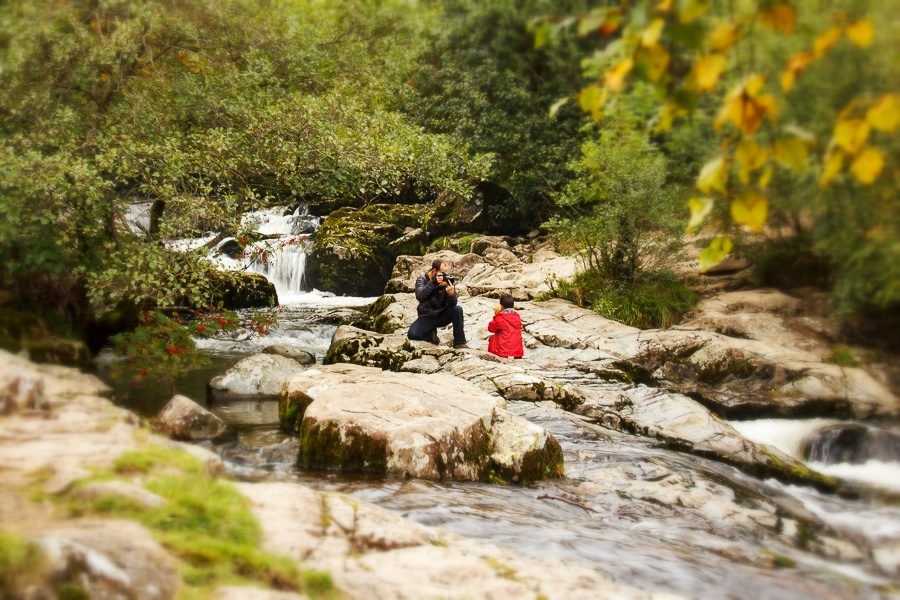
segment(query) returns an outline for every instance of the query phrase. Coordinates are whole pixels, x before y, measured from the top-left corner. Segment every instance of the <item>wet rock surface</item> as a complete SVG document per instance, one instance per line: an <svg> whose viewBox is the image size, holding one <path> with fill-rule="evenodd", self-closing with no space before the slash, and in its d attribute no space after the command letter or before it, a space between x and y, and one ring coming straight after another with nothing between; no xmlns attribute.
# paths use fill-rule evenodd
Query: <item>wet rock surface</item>
<svg viewBox="0 0 900 600"><path fill-rule="evenodd" d="M224 422L218 417L185 396L176 395L170 401L160 412L154 422L157 429L163 434L176 439L191 440L199 440L223 438L230 433Z"/></svg>
<svg viewBox="0 0 900 600"><path fill-rule="evenodd" d="M302 371L305 367L294 359L276 354L258 354L241 359L223 374L212 379L209 384L208 394L212 400L221 401L232 399L265 398L274 399L278 397L282 384L289 376Z"/></svg>

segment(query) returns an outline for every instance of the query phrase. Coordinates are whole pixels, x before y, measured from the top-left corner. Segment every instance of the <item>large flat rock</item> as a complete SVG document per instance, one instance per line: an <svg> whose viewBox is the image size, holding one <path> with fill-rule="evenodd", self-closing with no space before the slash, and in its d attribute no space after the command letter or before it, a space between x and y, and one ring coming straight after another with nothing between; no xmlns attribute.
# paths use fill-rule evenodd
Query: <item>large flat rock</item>
<svg viewBox="0 0 900 600"><path fill-rule="evenodd" d="M279 409L282 427L300 434L299 464L312 468L375 472L436 480L531 481L562 474L562 455L558 443L549 433L506 410L504 401L461 379L445 373L425 374L400 373L349 364L338 364L309 369L288 379L283 386Z"/></svg>

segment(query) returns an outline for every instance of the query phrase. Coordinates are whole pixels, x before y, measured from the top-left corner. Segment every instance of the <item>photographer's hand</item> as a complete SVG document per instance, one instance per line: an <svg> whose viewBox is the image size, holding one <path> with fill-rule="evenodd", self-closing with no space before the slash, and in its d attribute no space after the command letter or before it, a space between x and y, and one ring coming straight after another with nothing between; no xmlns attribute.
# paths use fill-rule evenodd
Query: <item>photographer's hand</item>
<svg viewBox="0 0 900 600"><path fill-rule="evenodd" d="M449 295L454 295L455 293L455 287L451 284L448 283L445 289L446 293Z"/></svg>

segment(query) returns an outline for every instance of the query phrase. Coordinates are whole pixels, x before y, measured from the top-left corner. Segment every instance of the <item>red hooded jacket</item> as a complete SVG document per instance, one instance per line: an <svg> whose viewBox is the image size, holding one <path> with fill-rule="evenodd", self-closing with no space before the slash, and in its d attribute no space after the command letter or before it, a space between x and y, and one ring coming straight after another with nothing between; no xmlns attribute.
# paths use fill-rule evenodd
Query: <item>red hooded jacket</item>
<svg viewBox="0 0 900 600"><path fill-rule="evenodd" d="M495 334L489 338L488 351L502 357L515 357L520 359L524 354L522 335L522 322L519 314L510 308L497 314L488 325L488 330Z"/></svg>

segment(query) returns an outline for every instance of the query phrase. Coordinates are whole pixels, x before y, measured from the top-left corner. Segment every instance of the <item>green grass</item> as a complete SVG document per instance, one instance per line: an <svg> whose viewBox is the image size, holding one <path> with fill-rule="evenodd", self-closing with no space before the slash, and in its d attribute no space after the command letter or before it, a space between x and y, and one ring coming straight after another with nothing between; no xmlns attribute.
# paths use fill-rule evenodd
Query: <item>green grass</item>
<svg viewBox="0 0 900 600"><path fill-rule="evenodd" d="M300 569L293 560L261 551L262 531L252 512L249 500L228 482L210 478L201 462L183 451L159 446L148 446L139 450L126 453L116 461L111 472L95 474L92 480L107 479L116 475L142 474L144 488L168 500L164 507L147 508L119 496L104 496L88 502L67 498L69 511L75 516L88 514L130 519L144 524L165 547L181 560L181 573L185 585L181 594L182 598L206 598L215 587L222 585L248 585L301 592L316 598L339 597L330 575L322 572Z"/></svg>
<svg viewBox="0 0 900 600"><path fill-rule="evenodd" d="M598 271L583 271L573 279L554 282L554 290L540 298L559 297L584 307L588 307L602 316L625 324L643 329L668 327L678 322L685 313L693 307L697 300L697 295L690 287L674 274L666 272L639 275L634 286L623 286L605 278Z"/></svg>
<svg viewBox="0 0 900 600"><path fill-rule="evenodd" d="M39 550L20 537L0 530L0 597L5 598L17 597L32 582L40 568L42 561Z"/></svg>
<svg viewBox="0 0 900 600"><path fill-rule="evenodd" d="M833 346L827 360L829 362L844 367L858 367L860 364L856 358L852 350L846 346L840 344Z"/></svg>

